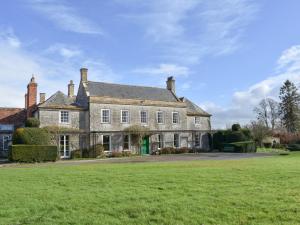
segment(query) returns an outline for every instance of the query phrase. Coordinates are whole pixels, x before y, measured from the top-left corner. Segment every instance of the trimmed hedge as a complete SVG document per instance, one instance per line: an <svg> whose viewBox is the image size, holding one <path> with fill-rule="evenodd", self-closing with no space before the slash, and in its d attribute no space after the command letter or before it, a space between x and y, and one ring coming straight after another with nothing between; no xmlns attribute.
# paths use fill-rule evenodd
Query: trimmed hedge
<svg viewBox="0 0 300 225"><path fill-rule="evenodd" d="M251 141L247 141L243 142L237 142L226 144L224 144L224 151L231 152L243 153L247 153L256 152L257 150L255 142Z"/></svg>
<svg viewBox="0 0 300 225"><path fill-rule="evenodd" d="M16 130L13 135L13 144L16 145L50 145L50 141L51 142L49 133L44 129L38 128L20 128Z"/></svg>
<svg viewBox="0 0 300 225"><path fill-rule="evenodd" d="M289 144L287 147L288 150L293 151L300 151L300 144Z"/></svg>
<svg viewBox="0 0 300 225"><path fill-rule="evenodd" d="M34 145L14 145L10 148L9 157L10 161L19 162L25 162L30 163L35 162L56 161L58 158L58 154L57 147L55 146Z"/></svg>
<svg viewBox="0 0 300 225"><path fill-rule="evenodd" d="M28 118L25 123L25 127L38 128L40 126L40 122L37 118L31 117L32 118Z"/></svg>

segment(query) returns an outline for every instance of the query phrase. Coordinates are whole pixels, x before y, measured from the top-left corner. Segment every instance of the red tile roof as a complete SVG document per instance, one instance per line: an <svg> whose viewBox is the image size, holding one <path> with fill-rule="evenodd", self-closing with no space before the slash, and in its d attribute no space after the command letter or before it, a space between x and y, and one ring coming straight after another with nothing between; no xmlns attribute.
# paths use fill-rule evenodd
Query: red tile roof
<svg viewBox="0 0 300 225"><path fill-rule="evenodd" d="M0 124L12 124L16 126L17 127L23 126L26 120L26 110L21 108L1 108L0 106Z"/></svg>

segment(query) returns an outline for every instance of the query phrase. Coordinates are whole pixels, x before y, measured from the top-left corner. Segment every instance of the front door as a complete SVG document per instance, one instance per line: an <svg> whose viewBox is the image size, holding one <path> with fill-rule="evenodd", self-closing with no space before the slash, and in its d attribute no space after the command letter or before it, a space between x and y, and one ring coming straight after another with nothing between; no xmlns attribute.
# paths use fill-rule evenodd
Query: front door
<svg viewBox="0 0 300 225"><path fill-rule="evenodd" d="M149 154L149 137L144 137L142 141L141 149L141 153L142 155L147 154Z"/></svg>
<svg viewBox="0 0 300 225"><path fill-rule="evenodd" d="M60 156L63 160L64 159L70 158L70 153L69 138L70 140L69 135L61 135L60 138L60 147L59 145L60 152Z"/></svg>

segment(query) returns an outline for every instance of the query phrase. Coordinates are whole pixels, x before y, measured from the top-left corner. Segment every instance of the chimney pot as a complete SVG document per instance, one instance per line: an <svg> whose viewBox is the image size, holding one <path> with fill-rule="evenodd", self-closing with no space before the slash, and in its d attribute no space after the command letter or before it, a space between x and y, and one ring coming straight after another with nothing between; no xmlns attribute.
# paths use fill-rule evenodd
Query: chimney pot
<svg viewBox="0 0 300 225"><path fill-rule="evenodd" d="M40 93L40 103L44 103L46 100L46 94L44 93Z"/></svg>
<svg viewBox="0 0 300 225"><path fill-rule="evenodd" d="M88 76L87 78L88 74L88 69L86 68L81 68L80 70L81 78L81 82L87 82L88 80Z"/></svg>

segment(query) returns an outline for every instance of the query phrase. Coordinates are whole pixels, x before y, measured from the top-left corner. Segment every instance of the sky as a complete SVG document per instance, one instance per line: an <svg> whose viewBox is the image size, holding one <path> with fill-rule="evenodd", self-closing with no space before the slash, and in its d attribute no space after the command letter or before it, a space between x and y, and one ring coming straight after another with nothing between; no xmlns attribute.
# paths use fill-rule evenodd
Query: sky
<svg viewBox="0 0 300 225"><path fill-rule="evenodd" d="M67 93L67 83L73 79L77 88L80 79L79 70L83 66L89 69L89 80L160 87L164 88L167 76L174 76L176 80L176 94L180 97L185 96L212 114L212 125L215 129L228 127L233 123L247 124L256 117L252 109L264 98L271 97L277 100L280 86L288 78L299 87L300 81L300 31L299 27L300 15L300 0L277 1L271 0L114 0L107 1L90 0L5 0L0 3L1 10L0 25L0 107L24 107L24 97L27 83L34 74L38 83L39 92L45 92L48 98L58 90Z"/></svg>

